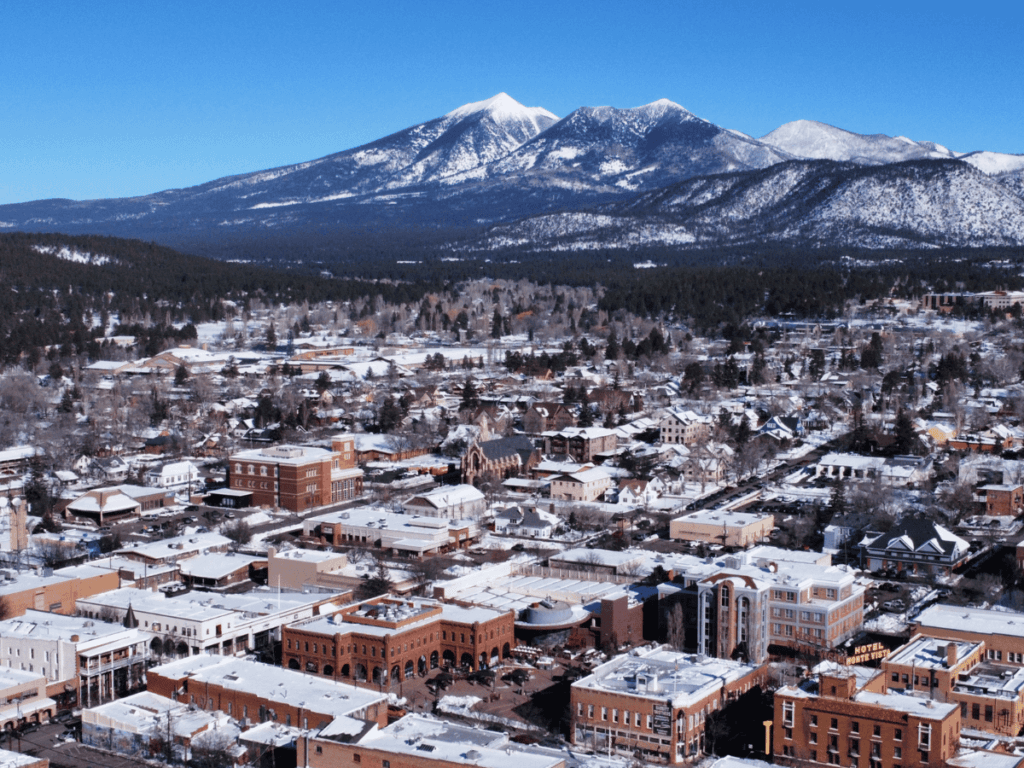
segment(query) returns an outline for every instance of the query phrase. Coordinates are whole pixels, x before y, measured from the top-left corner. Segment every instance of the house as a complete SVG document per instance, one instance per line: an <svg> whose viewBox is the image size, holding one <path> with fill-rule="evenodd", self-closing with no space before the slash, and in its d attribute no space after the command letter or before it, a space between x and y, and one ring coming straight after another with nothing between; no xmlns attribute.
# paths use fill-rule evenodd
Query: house
<svg viewBox="0 0 1024 768"><path fill-rule="evenodd" d="M612 477L604 470L600 468L592 468L573 473L557 475L550 478L551 487L549 496L553 499L581 502L597 501L603 497L604 493L612 487Z"/></svg>
<svg viewBox="0 0 1024 768"><path fill-rule="evenodd" d="M496 533L503 533L511 535L545 539L550 538L560 522L557 516L535 509L525 508L517 505L508 507L495 513L494 520L494 529Z"/></svg>
<svg viewBox="0 0 1024 768"><path fill-rule="evenodd" d="M187 489L197 482L199 477L199 470L191 461L185 460L165 464L147 471L144 476L147 483L158 488Z"/></svg>
<svg viewBox="0 0 1024 768"><path fill-rule="evenodd" d="M978 498L984 507L985 514L993 516L1009 516L1014 517L1024 512L1024 486L1017 484L987 484L978 487L975 491L976 498Z"/></svg>
<svg viewBox="0 0 1024 768"><path fill-rule="evenodd" d="M886 533L875 536L869 535L861 544L866 556L867 570L907 570L914 573L939 574L949 575L957 567L966 562L969 552L969 543L945 528L933 522L919 518L908 517L896 524Z"/></svg>
<svg viewBox="0 0 1024 768"><path fill-rule="evenodd" d="M429 517L461 520L466 519L478 519L486 508L486 500L484 494L471 485L463 484L451 486L443 486L429 492L415 496L404 503L406 514L417 514Z"/></svg>
<svg viewBox="0 0 1024 768"><path fill-rule="evenodd" d="M779 441L794 440L803 436L804 432L804 426L799 416L773 416L758 429L758 434L762 435L766 435Z"/></svg>
<svg viewBox="0 0 1024 768"><path fill-rule="evenodd" d="M548 431L556 431L575 426L576 420L572 411L563 404L550 402L539 402L531 404L523 416L523 430L529 434L541 434Z"/></svg>
<svg viewBox="0 0 1024 768"><path fill-rule="evenodd" d="M116 487L89 491L68 504L65 510L65 517L91 521L98 526L105 525L112 521L125 519L139 516L141 509L140 502L126 494Z"/></svg>

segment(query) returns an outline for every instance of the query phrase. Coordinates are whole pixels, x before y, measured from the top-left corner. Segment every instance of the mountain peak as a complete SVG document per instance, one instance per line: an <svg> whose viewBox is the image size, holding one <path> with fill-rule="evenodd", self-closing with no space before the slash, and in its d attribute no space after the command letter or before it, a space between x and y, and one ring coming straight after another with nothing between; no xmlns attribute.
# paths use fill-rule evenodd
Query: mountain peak
<svg viewBox="0 0 1024 768"><path fill-rule="evenodd" d="M481 101L466 104L446 114L444 118L460 119L481 113L486 113L494 117L525 117L531 119L538 117L548 117L557 121L557 117L545 109L538 107L526 107L504 92L500 92L491 98Z"/></svg>

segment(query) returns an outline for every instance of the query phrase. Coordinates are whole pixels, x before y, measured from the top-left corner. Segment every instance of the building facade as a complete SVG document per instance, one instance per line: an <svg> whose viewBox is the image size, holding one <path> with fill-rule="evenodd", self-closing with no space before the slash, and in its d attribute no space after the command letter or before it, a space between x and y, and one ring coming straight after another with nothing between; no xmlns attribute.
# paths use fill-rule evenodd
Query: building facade
<svg viewBox="0 0 1024 768"><path fill-rule="evenodd" d="M235 490L252 492L254 505L288 509L294 512L301 512L320 506L356 498L363 493L363 471L356 467L354 437L347 435L333 437L331 449L283 445L273 446L236 453L230 457L228 469L228 488Z"/></svg>
<svg viewBox="0 0 1024 768"><path fill-rule="evenodd" d="M367 681L390 685L415 677L422 677L441 667L486 668L509 656L514 645L514 614L485 608L464 608L431 600L379 597L343 609L333 616L314 618L287 626L283 631L282 662L287 667L339 680Z"/></svg>

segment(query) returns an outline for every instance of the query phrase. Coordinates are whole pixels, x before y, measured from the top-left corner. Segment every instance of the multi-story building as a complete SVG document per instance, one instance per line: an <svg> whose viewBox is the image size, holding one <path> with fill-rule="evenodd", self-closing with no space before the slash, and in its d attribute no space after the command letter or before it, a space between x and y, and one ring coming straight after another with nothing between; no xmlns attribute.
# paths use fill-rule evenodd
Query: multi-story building
<svg viewBox="0 0 1024 768"><path fill-rule="evenodd" d="M856 583L854 571L842 566L824 566L809 562L786 561L773 557L753 557L743 552L710 562L690 557L676 557L670 564L682 586L672 599L684 605L686 647L704 654L726 658L738 655L756 662L765 661L771 644L820 653L834 648L858 632L863 620L864 588Z"/></svg>
<svg viewBox="0 0 1024 768"><path fill-rule="evenodd" d="M545 442L544 453L549 456L564 456L566 460L583 463L593 461L598 454L613 451L617 445L617 434L615 430L597 427L567 427L562 430L543 432Z"/></svg>
<svg viewBox="0 0 1024 768"><path fill-rule="evenodd" d="M110 619L121 622L130 610L138 628L157 636L160 641L160 655L172 657L207 654L235 655L267 647L280 638L281 628L284 624L334 612L351 594L219 594L215 596L196 593L170 598L161 593L134 589L119 589L78 601L78 614L94 619Z"/></svg>
<svg viewBox="0 0 1024 768"><path fill-rule="evenodd" d="M832 666L815 680L809 680L799 687L787 686L776 691L772 746L775 762L782 765L815 768L820 765L853 766L860 768L909 768L913 766L942 766L957 753L961 725L960 710L957 705L900 693L880 693L860 688L854 669Z"/></svg>
<svg viewBox="0 0 1024 768"><path fill-rule="evenodd" d="M331 449L285 445L273 446L236 453L230 457L228 469L228 487L233 490L252 492L254 505L283 508L295 512L302 512L315 507L355 498L362 494L364 472L356 467L354 437L347 435L333 437Z"/></svg>
<svg viewBox="0 0 1024 768"><path fill-rule="evenodd" d="M981 643L985 645L984 659L1016 667L1024 666L1024 614L1015 612L944 605L933 605L920 613L914 622L913 629L915 633L937 638Z"/></svg>
<svg viewBox="0 0 1024 768"><path fill-rule="evenodd" d="M514 644L514 612L484 608L465 608L422 598L408 599L380 597L344 608L330 617L321 616L288 625L283 631L282 662L287 667L337 679L367 680L378 683L393 683L424 675L441 666L462 666L478 669L493 665L509 655Z"/></svg>
<svg viewBox="0 0 1024 768"><path fill-rule="evenodd" d="M135 628L90 619L29 610L22 616L0 621L0 666L40 674L46 679L46 695L56 700L62 707L89 706L121 696L142 685L149 654L151 637Z"/></svg>
<svg viewBox="0 0 1024 768"><path fill-rule="evenodd" d="M550 478L550 498L555 499L580 502L588 502L600 500L612 486L612 478L607 471L599 467L588 469L571 473L555 475Z"/></svg>
<svg viewBox="0 0 1024 768"><path fill-rule="evenodd" d="M366 721L381 727L387 724L386 694L254 661L199 654L150 669L147 675L147 690L163 697L193 705L208 712L223 711L246 726L252 723L271 721L295 728L325 728L341 717L348 725L353 721Z"/></svg>
<svg viewBox="0 0 1024 768"><path fill-rule="evenodd" d="M662 443L692 445L706 440L710 436L712 421L709 417L702 416L691 410L669 410L658 423L660 439Z"/></svg>
<svg viewBox="0 0 1024 768"><path fill-rule="evenodd" d="M1024 668L1007 666L986 660L984 641L949 640L917 635L882 661L883 678L888 689L909 692L940 701L959 704L963 726L1013 737L1024 727Z"/></svg>
<svg viewBox="0 0 1024 768"><path fill-rule="evenodd" d="M572 684L570 738L573 744L588 747L599 753L616 752L674 764L696 759L704 753L705 719L765 679L765 668L729 660L694 656L658 648L637 654L620 655L594 669L592 674Z"/></svg>
<svg viewBox="0 0 1024 768"><path fill-rule="evenodd" d="M1024 486L1017 484L987 484L978 487L975 492L975 496L983 506L985 514L995 516L1018 516L1024 509Z"/></svg>
<svg viewBox="0 0 1024 768"><path fill-rule="evenodd" d="M426 517L443 518L459 520L477 520L486 509L486 499L483 493L471 485L461 484L452 486L442 486L408 499L403 505L407 514L420 515Z"/></svg>
<svg viewBox="0 0 1024 768"><path fill-rule="evenodd" d="M27 503L23 498L17 497L10 499L4 496L0 498L0 552L20 552L26 549L28 545L27 512Z"/></svg>
<svg viewBox="0 0 1024 768"><path fill-rule="evenodd" d="M76 600L120 587L120 578L116 571L91 568L87 565L70 567L53 571L47 567L38 573L16 572L0 583L0 599L5 603L9 617L20 616L30 609L70 615L75 612Z"/></svg>

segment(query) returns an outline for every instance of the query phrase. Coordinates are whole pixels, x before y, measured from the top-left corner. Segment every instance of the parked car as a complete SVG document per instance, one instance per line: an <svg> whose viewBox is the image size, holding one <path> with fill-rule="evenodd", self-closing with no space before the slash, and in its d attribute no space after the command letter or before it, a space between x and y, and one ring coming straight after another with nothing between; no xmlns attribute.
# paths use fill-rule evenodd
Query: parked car
<svg viewBox="0 0 1024 768"><path fill-rule="evenodd" d="M906 605L904 601L900 599L896 599L894 600L886 601L882 606L884 610L892 612L901 612L906 609Z"/></svg>

